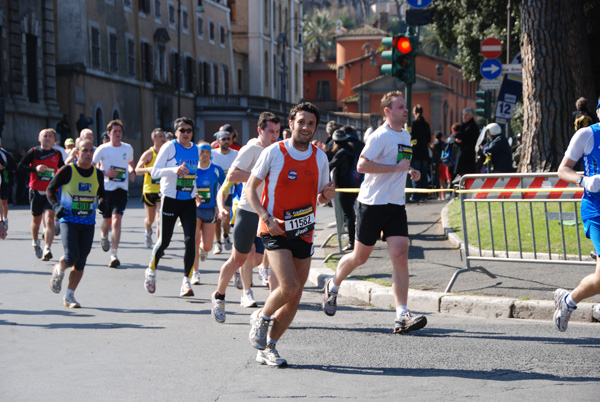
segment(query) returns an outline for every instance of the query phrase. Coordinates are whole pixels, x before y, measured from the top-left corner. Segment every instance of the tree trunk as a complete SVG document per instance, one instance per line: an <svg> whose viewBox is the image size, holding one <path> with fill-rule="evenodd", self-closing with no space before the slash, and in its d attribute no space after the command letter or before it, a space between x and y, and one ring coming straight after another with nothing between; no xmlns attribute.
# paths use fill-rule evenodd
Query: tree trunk
<svg viewBox="0 0 600 402"><path fill-rule="evenodd" d="M519 171L526 172L556 171L564 155L565 150L574 131L572 113L575 109L575 100L581 96L586 96L594 104L592 71L583 20L583 9L580 0L567 1L561 0L523 0L521 4L522 32L521 49L522 53L523 97L524 120L523 125L523 148Z"/></svg>

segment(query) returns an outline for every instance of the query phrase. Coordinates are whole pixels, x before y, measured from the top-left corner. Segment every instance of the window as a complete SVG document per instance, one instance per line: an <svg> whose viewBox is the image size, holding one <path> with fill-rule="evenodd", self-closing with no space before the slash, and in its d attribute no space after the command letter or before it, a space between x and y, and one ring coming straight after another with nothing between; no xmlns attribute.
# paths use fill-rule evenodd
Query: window
<svg viewBox="0 0 600 402"><path fill-rule="evenodd" d="M264 61L263 65L264 71L264 83L267 87L269 84L269 66L270 66L268 54L266 51L264 54Z"/></svg>
<svg viewBox="0 0 600 402"><path fill-rule="evenodd" d="M119 120L120 118L120 114L117 108L116 107L113 111L112 116L112 120Z"/></svg>
<svg viewBox="0 0 600 402"><path fill-rule="evenodd" d="M339 80L343 80L344 78L344 67L342 66L341 65L338 69L338 78Z"/></svg>
<svg viewBox="0 0 600 402"><path fill-rule="evenodd" d="M133 0L123 0L123 5L125 10L130 11L131 11L131 1Z"/></svg>
<svg viewBox="0 0 600 402"><path fill-rule="evenodd" d="M209 28L208 26L209 32L209 41L212 43L214 43L215 37L215 26L213 21L211 20L209 20Z"/></svg>
<svg viewBox="0 0 600 402"><path fill-rule="evenodd" d="M299 70L298 63L295 63L294 68L294 83L295 91L294 91L296 95L298 94L299 82Z"/></svg>
<svg viewBox="0 0 600 402"><path fill-rule="evenodd" d="M142 80L146 82L152 82L153 78L153 57L152 46L147 42L141 41L141 51L142 73Z"/></svg>
<svg viewBox="0 0 600 402"><path fill-rule="evenodd" d="M228 2L228 6L230 10L230 21L235 22L236 22L236 0L229 0Z"/></svg>
<svg viewBox="0 0 600 402"><path fill-rule="evenodd" d="M199 39L203 39L203 28L204 30L203 24L203 20L202 16L198 15L197 16L197 35Z"/></svg>
<svg viewBox="0 0 600 402"><path fill-rule="evenodd" d="M327 101L331 100L330 80L318 80L317 83L316 94L317 100L322 101Z"/></svg>
<svg viewBox="0 0 600 402"><path fill-rule="evenodd" d="M171 86L175 88L179 88L181 83L180 76L179 59L179 55L176 50L172 50L171 53L170 60L171 58L170 68L171 74Z"/></svg>
<svg viewBox="0 0 600 402"><path fill-rule="evenodd" d="M118 59L117 38L116 31L113 29L107 27L108 36L109 70L112 73L118 73Z"/></svg>
<svg viewBox="0 0 600 402"><path fill-rule="evenodd" d="M146 14L150 14L151 11L150 6L150 0L138 0L138 11L141 13Z"/></svg>
<svg viewBox="0 0 600 402"><path fill-rule="evenodd" d="M130 76L134 77L135 75L135 43L132 37L127 37L126 41L127 45L127 74Z"/></svg>
<svg viewBox="0 0 600 402"><path fill-rule="evenodd" d="M269 25L269 0L264 0L263 9L264 7L263 13L264 27L266 27L266 29Z"/></svg>
<svg viewBox="0 0 600 402"><path fill-rule="evenodd" d="M184 90L188 92L194 92L195 88L195 62L193 58L187 56L185 57L184 74L184 80L185 78L184 86Z"/></svg>
<svg viewBox="0 0 600 402"><path fill-rule="evenodd" d="M214 94L217 95L219 94L219 69L218 64L214 64L213 67L213 77L214 81L213 88Z"/></svg>
<svg viewBox="0 0 600 402"><path fill-rule="evenodd" d="M175 29L175 23L176 25L175 16L175 7L173 3L169 2L168 5L168 23L170 28Z"/></svg>
<svg viewBox="0 0 600 402"><path fill-rule="evenodd" d="M219 24L219 31L220 41L220 45L224 47L225 45L225 29L223 25L221 24Z"/></svg>
<svg viewBox="0 0 600 402"><path fill-rule="evenodd" d="M277 64L277 56L275 53L273 56L273 68L274 76L273 83L273 87L277 88L277 80L274 75L278 73Z"/></svg>
<svg viewBox="0 0 600 402"><path fill-rule="evenodd" d="M223 64L222 66L223 74L223 85L224 93L225 95L229 95L229 70L227 65Z"/></svg>
<svg viewBox="0 0 600 402"><path fill-rule="evenodd" d="M201 94L204 95L208 95L212 92L210 91L211 85L211 71L209 62L203 61L200 66L202 79L201 80Z"/></svg>
<svg viewBox="0 0 600 402"><path fill-rule="evenodd" d="M102 107L97 105L95 113L95 118L97 142L98 144L102 144L101 137L105 130L106 129L104 123L104 115Z"/></svg>
<svg viewBox="0 0 600 402"><path fill-rule="evenodd" d="M100 39L99 28L96 26L90 26L90 33L91 47L90 45L91 53L90 55L92 67L96 68L100 68Z"/></svg>
<svg viewBox="0 0 600 402"><path fill-rule="evenodd" d="M188 14L187 9L183 8L181 9L182 19L182 31L184 34L188 34L189 33L189 29Z"/></svg>
<svg viewBox="0 0 600 402"><path fill-rule="evenodd" d="M155 19L160 20L161 15L160 4L160 0L154 0L154 13Z"/></svg>
<svg viewBox="0 0 600 402"><path fill-rule="evenodd" d="M166 48L164 43L156 43L156 69L157 77L161 82L165 82L167 80L166 61Z"/></svg>
<svg viewBox="0 0 600 402"><path fill-rule="evenodd" d="M27 93L29 101L35 103L39 102L38 87L38 54L37 50L38 40L37 36L26 34L26 41L27 85Z"/></svg>
<svg viewBox="0 0 600 402"><path fill-rule="evenodd" d="M238 83L238 90L241 91L242 91L242 69L238 69L238 75L237 73Z"/></svg>

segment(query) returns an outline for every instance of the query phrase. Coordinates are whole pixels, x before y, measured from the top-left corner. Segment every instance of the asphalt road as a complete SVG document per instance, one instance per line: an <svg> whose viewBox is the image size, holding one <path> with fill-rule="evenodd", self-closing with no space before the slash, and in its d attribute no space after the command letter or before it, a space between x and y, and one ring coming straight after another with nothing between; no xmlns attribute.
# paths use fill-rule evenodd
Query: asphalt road
<svg viewBox="0 0 600 402"><path fill-rule="evenodd" d="M294 323L277 347L290 364L286 369L261 366L254 361L256 353L247 340L251 310L239 307L240 290L228 288L227 323L218 325L210 316L209 296L216 285L218 269L228 255L210 256L201 268L203 285L194 286L196 297L183 299L178 297L182 274L183 239L179 228L159 270L156 293L150 296L143 287L143 272L151 251L143 249L143 209L131 207L125 214L123 240L119 255L124 267L117 269L107 268L108 254L100 251L98 231L87 269L76 295L83 307L77 310L64 308L60 297L49 290L50 271L53 263L36 260L29 242L27 210L11 211L9 239L0 243L0 399L7 401L154 401L177 400L219 401L258 400L388 400L392 399L517 401L562 400L597 401L600 393L599 337L597 324L572 323L567 333L558 333L549 321L482 319L430 314L428 327L411 335L392 335L394 311L366 306L345 297L336 317L326 317L320 310L321 291L309 283ZM254 288L259 303L267 296L265 287ZM53 247L56 258L62 254L60 245Z"/></svg>

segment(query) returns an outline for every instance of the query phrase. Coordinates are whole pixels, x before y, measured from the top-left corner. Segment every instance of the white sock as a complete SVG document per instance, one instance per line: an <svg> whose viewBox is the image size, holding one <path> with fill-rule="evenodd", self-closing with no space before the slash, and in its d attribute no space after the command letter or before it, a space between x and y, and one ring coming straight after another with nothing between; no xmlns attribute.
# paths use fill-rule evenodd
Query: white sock
<svg viewBox="0 0 600 402"><path fill-rule="evenodd" d="M330 281L328 284L328 290L333 293L338 293L339 291L340 286L336 285L335 285L333 281Z"/></svg>
<svg viewBox="0 0 600 402"><path fill-rule="evenodd" d="M250 289L246 290L243 290L244 294L246 295L250 294Z"/></svg>
<svg viewBox="0 0 600 402"><path fill-rule="evenodd" d="M571 296L571 293L569 293L565 298L566 303L569 308L570 309L574 309L577 307L577 303L575 302L574 301Z"/></svg>
<svg viewBox="0 0 600 402"><path fill-rule="evenodd" d="M182 284L188 283L188 285L191 281L192 280L188 277L184 277L183 280Z"/></svg>
<svg viewBox="0 0 600 402"><path fill-rule="evenodd" d="M265 315L264 314L262 310L261 311L259 315L259 317L263 320L267 321L271 321L271 317L269 317Z"/></svg>
<svg viewBox="0 0 600 402"><path fill-rule="evenodd" d="M117 249L111 249L111 256L116 257L117 255Z"/></svg>
<svg viewBox="0 0 600 402"><path fill-rule="evenodd" d="M396 318L399 319L402 315L403 314L408 310L406 305L396 306Z"/></svg>
<svg viewBox="0 0 600 402"><path fill-rule="evenodd" d="M273 344L275 346L277 342L277 341L273 339L269 336L267 338L267 344Z"/></svg>
<svg viewBox="0 0 600 402"><path fill-rule="evenodd" d="M74 290L68 289L66 291L66 296L69 297L73 297L74 295Z"/></svg>

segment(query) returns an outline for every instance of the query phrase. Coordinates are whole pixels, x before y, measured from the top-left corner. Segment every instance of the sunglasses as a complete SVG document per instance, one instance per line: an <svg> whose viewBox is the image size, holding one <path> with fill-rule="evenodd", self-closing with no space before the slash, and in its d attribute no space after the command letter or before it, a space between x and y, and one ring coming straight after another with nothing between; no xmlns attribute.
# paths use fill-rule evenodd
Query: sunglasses
<svg viewBox="0 0 600 402"><path fill-rule="evenodd" d="M193 131L193 129L180 129L178 130L182 133L192 133Z"/></svg>
<svg viewBox="0 0 600 402"><path fill-rule="evenodd" d="M220 140L227 141L231 141L231 138L229 137L223 137L219 139L222 139Z"/></svg>

